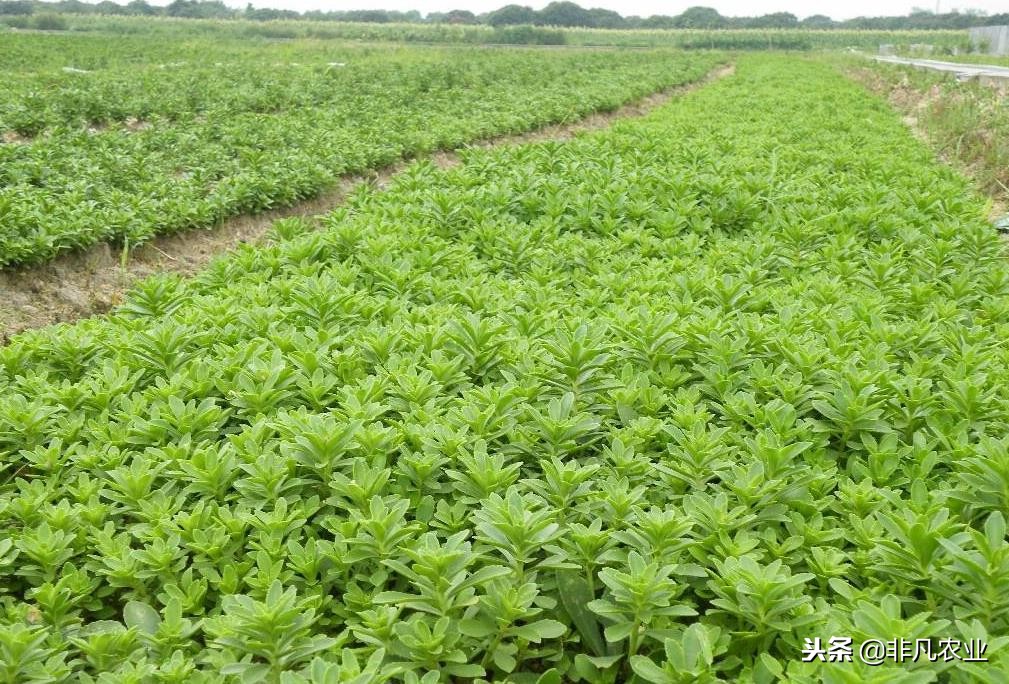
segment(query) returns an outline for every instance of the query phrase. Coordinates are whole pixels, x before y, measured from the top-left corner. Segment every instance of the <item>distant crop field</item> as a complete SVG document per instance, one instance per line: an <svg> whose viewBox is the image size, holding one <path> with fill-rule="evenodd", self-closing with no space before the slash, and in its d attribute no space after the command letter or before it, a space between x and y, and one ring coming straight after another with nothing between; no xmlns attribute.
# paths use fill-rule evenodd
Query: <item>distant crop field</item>
<svg viewBox="0 0 1009 684"><path fill-rule="evenodd" d="M22 333L0 351L0 681L355 684L809 682L1009 682L1009 345L1009 264L1005 242L984 218L986 200L911 133L896 112L830 64L796 55L737 55L733 74L675 98L646 116L568 139L466 150L454 169L418 159L385 188L363 188L315 227L291 218L274 225L275 240L222 256L196 277L152 276L109 315ZM361 72L320 66L226 72L197 68L179 82L183 123L175 124L161 100L162 156L191 139L196 150L217 144L209 132L235 126L266 159L304 170L288 128L260 129L235 116L206 129L220 101L248 103L250 78L271 78L283 112L292 78L323 98L333 77L345 99L377 99L360 148L366 156L415 126L448 137L554 118L579 103L607 103L705 72L716 56L655 53L570 54L562 75L553 55L480 52L450 67L438 52L311 52L297 56L365 64ZM69 145L50 148L45 164L86 173L91 160ZM79 130L78 114L55 110L54 140L106 140ZM186 99L186 77L216 84L204 106ZM54 70L51 96L74 81Z"/></svg>
<svg viewBox="0 0 1009 684"><path fill-rule="evenodd" d="M287 205L322 192L344 175L387 165L403 157L579 118L703 76L723 57L713 53L520 49L515 50L354 45L308 39L278 42L222 36L151 45L147 36L7 34L0 55L0 67L7 78L0 99L0 265L44 261L59 253L108 240L137 244L153 235L210 226L230 216Z"/></svg>
<svg viewBox="0 0 1009 684"><path fill-rule="evenodd" d="M829 30L793 29L639 30L565 29L566 43L573 45L581 44L658 46L739 50L817 50L854 48L874 51L882 44L890 44L904 48L914 44L928 44L945 53L952 47L964 48L968 43L967 31L892 31L835 29Z"/></svg>
<svg viewBox="0 0 1009 684"><path fill-rule="evenodd" d="M807 50L855 48L876 50L881 43L905 49L912 45L931 45L944 53L955 47L963 51L970 47L967 30L872 30L795 28L783 29L607 29L528 26L504 26L433 24L338 22L295 20L254 21L242 20L215 20L69 15L58 16L66 31L189 38L198 35L282 40L300 38L457 44L529 44L765 50L772 49ZM31 23L23 17L0 17L0 29L4 21L27 28Z"/></svg>

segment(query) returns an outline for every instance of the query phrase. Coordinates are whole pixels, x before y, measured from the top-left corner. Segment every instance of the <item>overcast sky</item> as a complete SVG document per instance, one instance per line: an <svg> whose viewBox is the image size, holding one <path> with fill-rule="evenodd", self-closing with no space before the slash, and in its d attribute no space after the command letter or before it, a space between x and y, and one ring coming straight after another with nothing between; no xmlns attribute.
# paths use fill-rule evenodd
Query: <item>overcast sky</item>
<svg viewBox="0 0 1009 684"><path fill-rule="evenodd" d="M781 11L791 12L801 18L815 14L825 14L838 20L861 16L905 15L917 6L932 10L936 9L935 0L923 0L908 2L893 0L700 0L681 2L666 0L574 0L585 8L600 7L614 10L625 16L632 15L648 16L655 14L675 15L692 5L712 6L725 16L752 16ZM337 10L360 9L418 10L424 13L446 11L452 9L467 9L479 14L513 2L539 9L546 5L550 0L527 2L517 0L252 0L254 6L298 10ZM1007 11L1009 0L939 0L940 11L976 9L992 14ZM243 8L247 0L225 0L230 5ZM155 4L167 4L164 0Z"/></svg>

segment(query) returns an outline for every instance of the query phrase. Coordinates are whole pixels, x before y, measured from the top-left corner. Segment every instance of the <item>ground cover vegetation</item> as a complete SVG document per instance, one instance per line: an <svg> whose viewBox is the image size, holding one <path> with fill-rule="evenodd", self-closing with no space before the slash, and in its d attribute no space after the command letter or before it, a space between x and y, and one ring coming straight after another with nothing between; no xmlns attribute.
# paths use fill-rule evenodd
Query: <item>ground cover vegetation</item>
<svg viewBox="0 0 1009 684"><path fill-rule="evenodd" d="M848 66L871 89L886 96L893 105L907 116L906 121L927 137L942 158L959 165L976 181L980 188L994 198L998 214L1009 211L1009 98L1009 92L975 80L959 81L951 74L888 64L874 64L870 70L862 64ZM979 56L969 62L999 64L998 58Z"/></svg>
<svg viewBox="0 0 1009 684"><path fill-rule="evenodd" d="M10 77L0 99L0 211L0 265L46 260L62 251L111 240L134 245L156 234L212 225L230 216L291 204L331 188L342 175L388 165L396 160L496 135L522 132L553 123L568 122L703 76L724 57L712 53L497 50L459 48L348 46L316 41L270 43L210 38L150 49L147 38L112 39L102 36L18 36L7 36L0 62Z"/></svg>
<svg viewBox="0 0 1009 684"><path fill-rule="evenodd" d="M454 170L417 162L384 193L363 188L317 232L295 219L276 223L273 244L221 258L197 279L150 278L112 315L25 333L0 351L0 680L4 681L199 682L655 682L749 681L848 682L1006 681L1009 676L1009 451L1006 383L1009 274L1003 243L983 218L984 200L911 135L887 105L828 64L777 56L741 57L736 73L636 120L576 139L468 152ZM846 635L860 639L983 639L991 663L927 662L880 667L798 662L804 637Z"/></svg>

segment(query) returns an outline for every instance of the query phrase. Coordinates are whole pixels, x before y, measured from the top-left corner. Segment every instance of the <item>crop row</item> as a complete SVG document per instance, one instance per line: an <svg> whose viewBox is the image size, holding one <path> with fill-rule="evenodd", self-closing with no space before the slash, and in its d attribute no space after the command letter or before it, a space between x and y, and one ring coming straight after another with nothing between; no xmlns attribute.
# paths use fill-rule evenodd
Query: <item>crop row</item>
<svg viewBox="0 0 1009 684"><path fill-rule="evenodd" d="M1007 681L1009 677L1009 460L1006 332L1009 324L1009 272L1002 243L981 218L983 203L956 174L939 166L887 107L827 65L781 57L747 57L732 76L612 130L571 140L469 152L452 171L417 162L385 192L362 189L317 232L295 219L276 223L273 244L221 258L197 279L151 278L114 315L22 334L0 352L0 573L0 676L7 682L78 681L248 682L682 682L743 681L846 682ZM991 663L926 662L870 667L857 662L799 662L805 637L981 639Z"/></svg>
<svg viewBox="0 0 1009 684"><path fill-rule="evenodd" d="M10 99L3 114L46 132L24 143L0 144L0 265L48 259L59 252L111 239L136 244L155 234L212 225L232 215L290 204L323 191L344 174L382 166L404 157L499 134L520 132L606 110L661 89L697 79L718 62L716 54L620 53L412 49L332 50L306 48L316 63L270 65L277 56L266 50L258 61L217 68L213 50L203 50L189 63L170 68L116 69L52 76L49 71L21 74L21 86L52 84L25 99Z"/></svg>

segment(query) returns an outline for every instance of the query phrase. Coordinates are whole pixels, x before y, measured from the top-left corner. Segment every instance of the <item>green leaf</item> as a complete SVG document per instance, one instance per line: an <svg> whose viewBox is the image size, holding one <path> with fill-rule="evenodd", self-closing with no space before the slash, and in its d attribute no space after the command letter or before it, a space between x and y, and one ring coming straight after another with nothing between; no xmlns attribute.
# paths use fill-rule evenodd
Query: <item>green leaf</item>
<svg viewBox="0 0 1009 684"><path fill-rule="evenodd" d="M142 633L150 635L156 633L161 623L161 618L158 612L149 604L137 601L128 601L124 608L124 622L128 628L136 627Z"/></svg>
<svg viewBox="0 0 1009 684"><path fill-rule="evenodd" d="M555 667L545 672L536 680L536 684L562 684L562 679L560 673Z"/></svg>
<svg viewBox="0 0 1009 684"><path fill-rule="evenodd" d="M764 652L759 654L754 671L754 680L759 684L769 684L784 675L784 668L774 657Z"/></svg>
<svg viewBox="0 0 1009 684"><path fill-rule="evenodd" d="M497 632L497 628L490 620L472 619L463 619L458 622L459 633L475 638L485 638Z"/></svg>
<svg viewBox="0 0 1009 684"><path fill-rule="evenodd" d="M648 682L655 684L669 684L674 681L665 671L654 663L650 658L640 655L635 655L630 658L630 664L634 673Z"/></svg>
<svg viewBox="0 0 1009 684"><path fill-rule="evenodd" d="M515 657L514 657L518 650L517 645L507 643L498 645L492 654L492 659L495 665L503 671L509 673L513 671L518 663Z"/></svg>
<svg viewBox="0 0 1009 684"><path fill-rule="evenodd" d="M608 669L624 658L623 654L615 654L617 655L601 656L595 657L586 655L585 658L596 667L600 669Z"/></svg>
<svg viewBox="0 0 1009 684"><path fill-rule="evenodd" d="M606 640L611 643L617 643L629 637L633 631L634 627L634 623L627 621L623 621L606 627L604 633Z"/></svg>
<svg viewBox="0 0 1009 684"><path fill-rule="evenodd" d="M444 667L446 673L456 677L463 677L476 678L483 677L486 673L484 668L477 664L451 664Z"/></svg>
<svg viewBox="0 0 1009 684"><path fill-rule="evenodd" d="M522 638L539 644L544 639L550 639L559 637L564 634L567 630L564 624L554 620L545 619L526 625L513 627L511 631Z"/></svg>
<svg viewBox="0 0 1009 684"><path fill-rule="evenodd" d="M221 667L221 673L227 675L237 675L242 682L253 684L265 680L269 674L269 665L245 662L239 663L231 663Z"/></svg>
<svg viewBox="0 0 1009 684"><path fill-rule="evenodd" d="M583 642L598 656L603 656L607 654L607 648L600 633L600 625L594 614L588 608L588 604L595 599L587 582L581 574L577 572L565 570L556 572L557 589L563 606L575 627Z"/></svg>
<svg viewBox="0 0 1009 684"><path fill-rule="evenodd" d="M603 657L597 657L589 656L583 653L578 653L575 657L573 663L573 670L578 676L591 682L613 682L618 670L610 670L613 666L623 660L623 654Z"/></svg>

